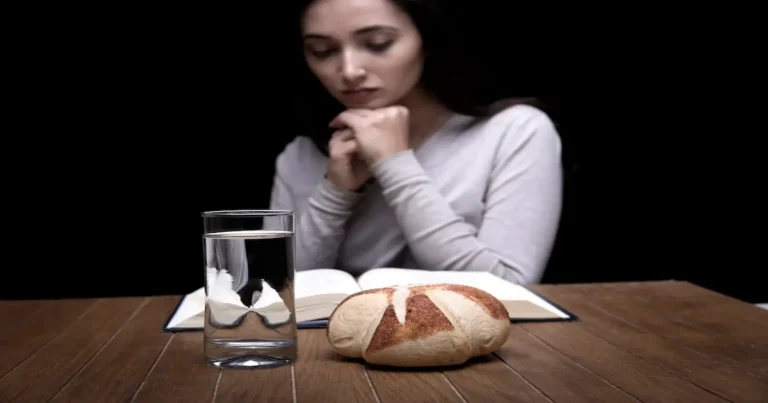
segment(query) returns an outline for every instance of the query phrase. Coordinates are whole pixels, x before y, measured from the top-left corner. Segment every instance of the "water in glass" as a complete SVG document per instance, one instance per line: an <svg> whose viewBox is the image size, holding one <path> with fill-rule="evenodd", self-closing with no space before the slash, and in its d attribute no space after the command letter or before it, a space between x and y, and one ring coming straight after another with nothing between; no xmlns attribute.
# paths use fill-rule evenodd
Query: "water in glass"
<svg viewBox="0 0 768 403"><path fill-rule="evenodd" d="M296 331L293 288L294 272L293 256L294 240L292 231L264 230L216 232L205 234L206 282L207 301L205 312L205 355L209 363L215 366L233 368L259 368L279 366L293 362L297 356Z"/></svg>

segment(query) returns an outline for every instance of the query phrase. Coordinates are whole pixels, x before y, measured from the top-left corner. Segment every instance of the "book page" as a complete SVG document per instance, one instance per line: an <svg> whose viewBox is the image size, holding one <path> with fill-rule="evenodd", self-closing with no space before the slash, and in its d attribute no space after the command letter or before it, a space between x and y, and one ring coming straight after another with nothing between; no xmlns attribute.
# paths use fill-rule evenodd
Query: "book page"
<svg viewBox="0 0 768 403"><path fill-rule="evenodd" d="M361 291L360 287L353 276L343 271L334 269L313 269L315 270L299 271L295 273L294 294L297 299L313 296L332 294L352 294Z"/></svg>
<svg viewBox="0 0 768 403"><path fill-rule="evenodd" d="M443 283L465 285L484 290L505 303L515 301L527 301L552 313L562 318L567 318L568 315L526 288L502 279L488 272L429 271L422 270L391 268L372 269L358 278L358 282L363 290L386 287L394 285Z"/></svg>
<svg viewBox="0 0 768 403"><path fill-rule="evenodd" d="M219 321L226 324L251 310L265 314L274 315L285 312L283 303L278 293L265 283L261 296L254 306L248 307L241 302L239 296L230 288L233 280L226 272L220 272L214 269L209 269L207 273L210 293L209 297L216 308L215 313ZM305 271L295 272L294 293L296 299L334 294L353 294L361 290L354 278L348 273L334 269L317 269ZM168 322L167 328L175 328L191 318L202 315L205 308L206 298L205 288L201 287L192 293L188 294ZM297 306L297 312L303 310L302 306Z"/></svg>
<svg viewBox="0 0 768 403"><path fill-rule="evenodd" d="M207 270L207 301L210 313L210 320L222 326L229 326L234 324L244 315L251 311L257 313L270 323L280 323L290 318L290 311L277 291L272 288L267 281L261 279L260 292L255 292L246 299L250 305L246 305L241 297L233 288L235 280L227 270L218 270L209 266ZM240 281L241 285L245 285L245 281Z"/></svg>
<svg viewBox="0 0 768 403"><path fill-rule="evenodd" d="M204 310L205 300L205 291L203 287L190 294L186 295L176 311L168 322L167 327L172 329L188 319L200 314Z"/></svg>
<svg viewBox="0 0 768 403"><path fill-rule="evenodd" d="M394 285L423 284L443 283L467 285L483 289L497 297L502 295L506 298L516 299L516 284L505 282L513 288L498 286L494 284L503 280L487 272L463 272L433 271L393 268L379 268L368 271L357 278L361 288L365 290L375 288L389 287Z"/></svg>

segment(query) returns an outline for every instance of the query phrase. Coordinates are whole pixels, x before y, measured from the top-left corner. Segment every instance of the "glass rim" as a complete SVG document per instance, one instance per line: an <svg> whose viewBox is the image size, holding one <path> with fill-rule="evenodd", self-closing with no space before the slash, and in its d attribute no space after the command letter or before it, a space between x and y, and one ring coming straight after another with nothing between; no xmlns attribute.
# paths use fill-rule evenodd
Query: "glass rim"
<svg viewBox="0 0 768 403"><path fill-rule="evenodd" d="M274 210L264 209L260 210L254 209L232 209L228 210L217 210L205 211L201 213L201 217L215 217L238 216L251 216L255 217L272 216L282 216L291 215L295 212L291 210Z"/></svg>

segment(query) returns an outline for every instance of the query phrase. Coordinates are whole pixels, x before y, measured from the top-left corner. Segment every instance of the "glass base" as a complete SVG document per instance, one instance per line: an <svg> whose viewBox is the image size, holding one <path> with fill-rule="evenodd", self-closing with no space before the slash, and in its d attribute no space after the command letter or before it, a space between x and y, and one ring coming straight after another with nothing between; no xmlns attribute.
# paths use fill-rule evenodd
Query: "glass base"
<svg viewBox="0 0 768 403"><path fill-rule="evenodd" d="M289 365L296 360L294 359L278 359L274 357L269 357L261 355L248 355L246 356L233 357L226 359L216 359L208 358L208 364L218 368L237 369L253 369L274 368Z"/></svg>
<svg viewBox="0 0 768 403"><path fill-rule="evenodd" d="M218 368L241 369L252 369L273 368L288 365L296 361L297 356L296 352L297 348L295 340L267 341L236 341L206 340L205 347L207 364Z"/></svg>

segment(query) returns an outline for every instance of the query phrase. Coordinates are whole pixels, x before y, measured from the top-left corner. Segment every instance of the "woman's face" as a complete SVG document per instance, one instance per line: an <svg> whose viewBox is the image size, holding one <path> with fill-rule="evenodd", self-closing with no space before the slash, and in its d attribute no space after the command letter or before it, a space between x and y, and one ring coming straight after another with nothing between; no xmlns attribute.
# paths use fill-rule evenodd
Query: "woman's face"
<svg viewBox="0 0 768 403"><path fill-rule="evenodd" d="M305 58L311 70L330 93L348 108L376 109L398 103L415 88L421 77L423 63L421 38L411 18L390 0L317 0L307 9L302 20Z"/></svg>

